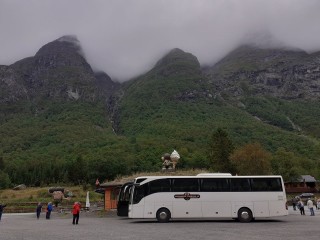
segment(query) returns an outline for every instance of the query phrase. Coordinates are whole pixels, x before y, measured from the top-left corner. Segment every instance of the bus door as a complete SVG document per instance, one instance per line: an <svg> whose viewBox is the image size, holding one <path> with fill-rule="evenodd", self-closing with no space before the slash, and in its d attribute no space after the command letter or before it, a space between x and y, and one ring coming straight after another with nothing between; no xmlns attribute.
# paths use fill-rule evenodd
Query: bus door
<svg viewBox="0 0 320 240"><path fill-rule="evenodd" d="M130 195L133 183L134 182L130 182L123 185L120 190L117 206L117 215L120 216L128 216L128 210Z"/></svg>

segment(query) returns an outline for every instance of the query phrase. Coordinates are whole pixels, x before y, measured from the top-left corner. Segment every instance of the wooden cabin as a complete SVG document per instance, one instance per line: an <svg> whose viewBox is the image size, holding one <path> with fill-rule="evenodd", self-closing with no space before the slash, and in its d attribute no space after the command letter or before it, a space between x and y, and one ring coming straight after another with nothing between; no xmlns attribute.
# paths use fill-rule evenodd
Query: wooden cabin
<svg viewBox="0 0 320 240"><path fill-rule="evenodd" d="M110 210L117 209L117 202L120 189L123 184L129 181L128 179L120 179L122 180L117 180L109 182L105 182L101 184L96 184L96 188L95 192L99 193L104 194L104 210Z"/></svg>
<svg viewBox="0 0 320 240"><path fill-rule="evenodd" d="M301 175L298 179L298 180L286 182L285 183L286 192L289 193L313 193L318 192L317 188L317 181L313 176L309 175Z"/></svg>

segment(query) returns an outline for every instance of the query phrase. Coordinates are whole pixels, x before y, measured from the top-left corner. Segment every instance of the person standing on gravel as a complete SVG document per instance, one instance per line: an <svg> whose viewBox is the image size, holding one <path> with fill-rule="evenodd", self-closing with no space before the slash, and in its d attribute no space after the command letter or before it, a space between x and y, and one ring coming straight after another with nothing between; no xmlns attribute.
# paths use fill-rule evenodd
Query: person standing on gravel
<svg viewBox="0 0 320 240"><path fill-rule="evenodd" d="M313 210L314 205L312 200L310 199L312 198L308 198L307 205L310 211L311 215L309 216L315 216L314 209Z"/></svg>
<svg viewBox="0 0 320 240"><path fill-rule="evenodd" d="M79 218L81 206L79 202L75 202L73 206L72 215L73 213L73 225L76 224L78 224L79 220Z"/></svg>
<svg viewBox="0 0 320 240"><path fill-rule="evenodd" d="M0 204L0 222L1 220L1 216L2 218L3 209L7 206L4 204Z"/></svg>
<svg viewBox="0 0 320 240"><path fill-rule="evenodd" d="M297 205L300 211L301 216L302 215L305 215L304 206L304 204L302 200L301 199L299 200Z"/></svg>
<svg viewBox="0 0 320 240"><path fill-rule="evenodd" d="M40 214L42 210L42 204L39 202L36 209L36 214L38 220L40 218Z"/></svg>
<svg viewBox="0 0 320 240"><path fill-rule="evenodd" d="M51 213L53 209L52 203L50 201L47 206L46 219L50 219Z"/></svg>

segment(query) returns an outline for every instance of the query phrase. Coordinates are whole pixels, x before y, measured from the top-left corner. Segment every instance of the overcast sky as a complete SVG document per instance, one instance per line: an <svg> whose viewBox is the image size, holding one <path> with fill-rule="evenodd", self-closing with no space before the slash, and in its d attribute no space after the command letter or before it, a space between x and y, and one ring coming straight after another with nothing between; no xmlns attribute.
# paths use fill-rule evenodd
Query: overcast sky
<svg viewBox="0 0 320 240"><path fill-rule="evenodd" d="M0 64L7 65L26 57L33 56L41 46L64 35L76 35L82 46L88 61L94 69L103 70L113 78L122 81L149 70L163 55L171 49L177 47L196 56L202 65L212 64L220 59L230 51L240 44L248 42L271 44L278 44L301 49L310 52L320 50L320 0L0 0Z"/></svg>

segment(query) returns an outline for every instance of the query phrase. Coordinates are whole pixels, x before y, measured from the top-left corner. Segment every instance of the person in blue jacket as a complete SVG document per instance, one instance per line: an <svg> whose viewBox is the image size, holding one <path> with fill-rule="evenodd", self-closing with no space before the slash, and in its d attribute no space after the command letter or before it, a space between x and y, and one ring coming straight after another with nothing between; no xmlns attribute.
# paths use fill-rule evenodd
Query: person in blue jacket
<svg viewBox="0 0 320 240"><path fill-rule="evenodd" d="M50 201L47 206L47 207L46 211L47 209L46 214L46 219L50 219L51 213L53 209L52 203Z"/></svg>

